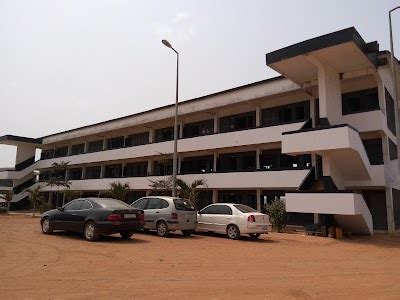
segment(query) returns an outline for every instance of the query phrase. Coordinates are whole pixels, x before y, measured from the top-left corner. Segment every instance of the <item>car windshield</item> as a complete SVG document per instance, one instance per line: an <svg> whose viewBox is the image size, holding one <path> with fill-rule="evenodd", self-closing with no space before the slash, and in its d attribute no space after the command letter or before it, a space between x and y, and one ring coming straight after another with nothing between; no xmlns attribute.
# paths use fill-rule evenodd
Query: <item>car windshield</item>
<svg viewBox="0 0 400 300"><path fill-rule="evenodd" d="M119 200L113 199L95 199L96 203L100 205L101 207L106 208L125 209L132 209L132 207L126 203Z"/></svg>
<svg viewBox="0 0 400 300"><path fill-rule="evenodd" d="M184 199L174 199L175 208L178 210L190 211L194 211L196 210L194 206L193 205L190 200Z"/></svg>
<svg viewBox="0 0 400 300"><path fill-rule="evenodd" d="M233 206L243 213L257 212L256 211L256 210L248 206L240 204L238 204Z"/></svg>

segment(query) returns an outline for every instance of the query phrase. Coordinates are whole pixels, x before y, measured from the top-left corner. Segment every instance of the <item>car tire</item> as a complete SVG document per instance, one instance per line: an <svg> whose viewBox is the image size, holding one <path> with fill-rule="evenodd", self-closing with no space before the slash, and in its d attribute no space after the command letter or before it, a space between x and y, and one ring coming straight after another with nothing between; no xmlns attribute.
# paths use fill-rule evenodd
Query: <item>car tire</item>
<svg viewBox="0 0 400 300"><path fill-rule="evenodd" d="M251 239L255 239L259 238L261 234L257 233L253 233L249 234L249 235Z"/></svg>
<svg viewBox="0 0 400 300"><path fill-rule="evenodd" d="M133 232L121 232L120 234L122 239L125 240L129 239L133 236Z"/></svg>
<svg viewBox="0 0 400 300"><path fill-rule="evenodd" d="M193 232L192 230L182 230L182 232L183 236L188 237L186 236L191 236Z"/></svg>
<svg viewBox="0 0 400 300"><path fill-rule="evenodd" d="M90 221L86 223L84 227L84 231L83 231L85 239L89 241L95 241L99 239L100 235L98 232L98 230L95 223L92 221Z"/></svg>
<svg viewBox="0 0 400 300"><path fill-rule="evenodd" d="M51 219L50 221L49 217L46 217L42 220L41 225L42 233L47 234L51 234L53 231L52 225L51 223Z"/></svg>
<svg viewBox="0 0 400 300"><path fill-rule="evenodd" d="M158 236L163 237L167 237L169 235L169 231L167 223L164 221L158 221L156 225L156 231Z"/></svg>
<svg viewBox="0 0 400 300"><path fill-rule="evenodd" d="M229 224L227 228L227 234L230 239L237 240L240 238L240 232L239 228L235 225L233 224Z"/></svg>

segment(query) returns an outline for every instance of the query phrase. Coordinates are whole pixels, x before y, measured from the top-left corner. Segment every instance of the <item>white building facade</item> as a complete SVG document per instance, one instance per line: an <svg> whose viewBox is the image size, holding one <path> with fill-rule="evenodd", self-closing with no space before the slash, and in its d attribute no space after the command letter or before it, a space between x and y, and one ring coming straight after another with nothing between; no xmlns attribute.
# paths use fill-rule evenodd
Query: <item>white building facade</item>
<svg viewBox="0 0 400 300"><path fill-rule="evenodd" d="M303 225L320 221L320 216L331 215L340 226L355 233L369 234L380 231L392 233L400 229L400 183L397 142L398 106L394 99L396 84L392 81L390 55L387 51L380 51L377 42L366 43L354 28L347 28L266 54L266 65L279 72L281 76L179 103L178 177L190 182L196 179L206 179L207 186L201 187L199 206L217 202L243 203L261 211L266 203L277 197L285 197L290 224ZM71 182L71 190L79 192L81 196L94 196L109 189L112 182L129 183L131 190L126 201L130 202L142 196L161 193L151 188L151 181L162 179L172 173L172 167L161 153L173 153L174 106L172 105L39 138L29 138L7 135L0 138L0 143L17 146L16 165L12 170L0 170L0 191L13 188L14 194L12 209L20 209L28 206L26 189L40 185L45 196L54 207L60 205L54 201L58 188L44 184L51 176L53 162L68 161L68 169L60 174ZM399 63L396 59L397 89L400 81ZM41 159L35 161L35 152L41 148Z"/></svg>

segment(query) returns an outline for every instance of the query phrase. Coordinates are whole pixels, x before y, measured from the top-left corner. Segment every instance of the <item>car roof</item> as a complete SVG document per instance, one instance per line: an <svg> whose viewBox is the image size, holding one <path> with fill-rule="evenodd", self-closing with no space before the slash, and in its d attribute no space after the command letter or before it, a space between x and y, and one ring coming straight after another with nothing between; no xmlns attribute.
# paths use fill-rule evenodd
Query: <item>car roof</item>
<svg viewBox="0 0 400 300"><path fill-rule="evenodd" d="M141 199L156 198L167 200L181 199L185 199L186 200L185 198L176 197L166 196L147 196L140 198L137 200Z"/></svg>

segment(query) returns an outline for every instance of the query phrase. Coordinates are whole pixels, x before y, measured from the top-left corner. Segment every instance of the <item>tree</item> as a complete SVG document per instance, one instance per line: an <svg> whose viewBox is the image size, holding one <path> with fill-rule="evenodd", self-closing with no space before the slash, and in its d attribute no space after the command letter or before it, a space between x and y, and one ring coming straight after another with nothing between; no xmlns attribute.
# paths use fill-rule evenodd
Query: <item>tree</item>
<svg viewBox="0 0 400 300"><path fill-rule="evenodd" d="M187 199L191 200L191 201L196 208L197 206L199 192L198 187L200 186L207 187L206 181L203 179L199 179L195 180L191 183L188 183L183 180L179 178L177 178L177 185L180 189L180 196Z"/></svg>
<svg viewBox="0 0 400 300"><path fill-rule="evenodd" d="M79 192L70 190L71 189L67 189L63 191L63 195L64 199L67 203L77 198L79 198L80 194Z"/></svg>
<svg viewBox="0 0 400 300"><path fill-rule="evenodd" d="M0 199L2 199L6 201L7 208L7 212L9 210L11 199L12 201L13 195L14 197L13 191L5 191L4 193L3 191L1 195L0 193Z"/></svg>
<svg viewBox="0 0 400 300"><path fill-rule="evenodd" d="M57 188L57 192L56 205L58 208L59 202L59 195L60 187L64 187L67 189L69 189L71 185L71 182L65 179L65 172L69 163L70 162L61 161L60 163L54 162L52 165L51 175L50 178L46 181L46 185L49 186L56 186ZM63 199L62 205L64 205L64 196Z"/></svg>
<svg viewBox="0 0 400 300"><path fill-rule="evenodd" d="M154 180L149 180L150 182L149 186L154 189L157 190L165 191L172 190L172 176L168 175L168 170L172 165L173 164L172 159L172 154L170 153L164 153L160 152L159 154L160 156L158 160L156 160L160 165L162 173L163 178L162 179Z"/></svg>
<svg viewBox="0 0 400 300"><path fill-rule="evenodd" d="M130 189L130 187L128 183L123 184L119 182L115 182L110 184L110 189L107 194L109 197L123 201L125 201L126 197L127 194Z"/></svg>
<svg viewBox="0 0 400 300"><path fill-rule="evenodd" d="M31 203L33 207L33 217L35 216L35 212L36 208L42 204L44 204L46 200L40 193L41 193L41 188L42 187L38 186L35 188L31 189L27 189L26 192L28 192L29 196L28 196Z"/></svg>
<svg viewBox="0 0 400 300"><path fill-rule="evenodd" d="M277 230L279 233L286 225L288 215L286 211L285 203L280 199L277 198L265 206L266 212L268 215L271 223Z"/></svg>

